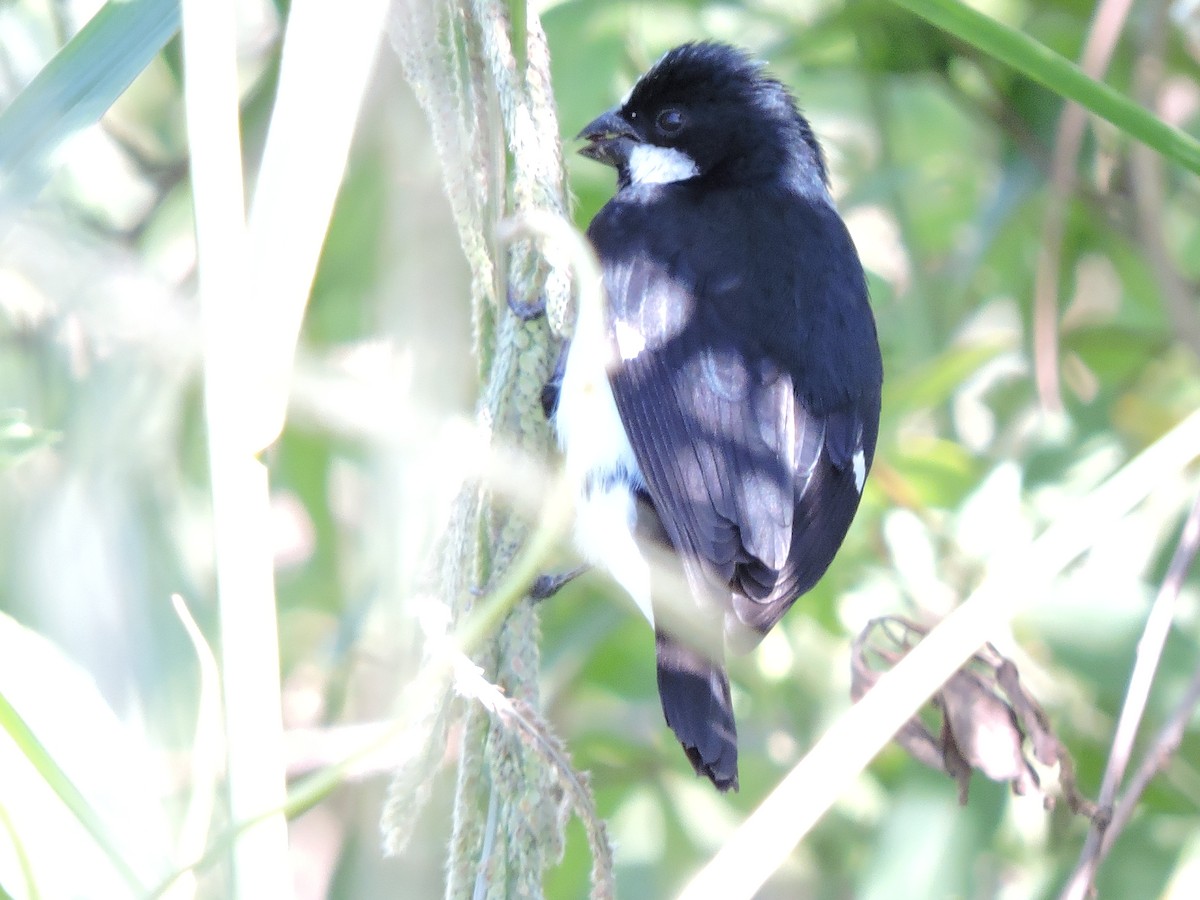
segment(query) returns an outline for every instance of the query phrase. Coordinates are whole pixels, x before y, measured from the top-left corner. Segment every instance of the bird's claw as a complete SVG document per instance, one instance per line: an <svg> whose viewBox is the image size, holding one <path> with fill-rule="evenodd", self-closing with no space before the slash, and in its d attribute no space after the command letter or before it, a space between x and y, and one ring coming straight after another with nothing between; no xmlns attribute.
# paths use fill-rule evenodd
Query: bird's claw
<svg viewBox="0 0 1200 900"><path fill-rule="evenodd" d="M516 297L510 287L507 292L507 304L512 313L524 322L532 321L546 314L546 298L540 295L530 301L521 300Z"/></svg>
<svg viewBox="0 0 1200 900"><path fill-rule="evenodd" d="M583 565L569 571L542 575L535 579L529 590L528 595L533 602L539 602L552 596L568 583L586 571L589 566Z"/></svg>

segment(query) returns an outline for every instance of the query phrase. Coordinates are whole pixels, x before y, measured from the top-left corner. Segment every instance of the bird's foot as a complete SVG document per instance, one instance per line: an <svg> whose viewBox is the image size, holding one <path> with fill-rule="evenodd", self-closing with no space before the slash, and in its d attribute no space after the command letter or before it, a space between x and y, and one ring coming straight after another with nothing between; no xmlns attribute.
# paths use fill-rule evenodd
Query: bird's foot
<svg viewBox="0 0 1200 900"><path fill-rule="evenodd" d="M530 599L537 603L554 595L568 583L588 570L589 566L582 565L574 569L565 572L540 575L533 583L528 593Z"/></svg>
<svg viewBox="0 0 1200 900"><path fill-rule="evenodd" d="M510 310L523 322L528 322L538 318L546 313L546 299L541 294L530 301L522 300L516 297L510 287L507 292L507 304Z"/></svg>

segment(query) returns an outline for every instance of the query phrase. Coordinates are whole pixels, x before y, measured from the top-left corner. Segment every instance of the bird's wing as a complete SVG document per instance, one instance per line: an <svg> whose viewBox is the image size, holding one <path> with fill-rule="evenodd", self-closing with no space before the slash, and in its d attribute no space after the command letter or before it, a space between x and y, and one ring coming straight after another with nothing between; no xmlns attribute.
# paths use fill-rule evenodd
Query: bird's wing
<svg viewBox="0 0 1200 900"><path fill-rule="evenodd" d="M609 374L618 411L655 507L672 543L682 554L691 576L722 587L727 608L756 636L768 631L798 596L812 587L829 565L855 513L877 433L879 378L868 372L865 391L833 384L857 365L849 360L805 361L813 353L858 353L862 344L879 358L868 308L869 341L838 334L837 329L858 327L837 314L801 326L804 298L790 300L791 310L778 321L781 329L796 332L763 345L744 317L756 315L762 299L737 296L739 288L713 289L719 275L705 275L703 261L674 258L650 237L642 243L629 238L644 229L625 229L621 241L605 242L605 221L598 216L591 234L601 254L616 362ZM841 290L840 273L817 268L810 279L779 279L804 291ZM823 298L813 309L845 298Z"/></svg>

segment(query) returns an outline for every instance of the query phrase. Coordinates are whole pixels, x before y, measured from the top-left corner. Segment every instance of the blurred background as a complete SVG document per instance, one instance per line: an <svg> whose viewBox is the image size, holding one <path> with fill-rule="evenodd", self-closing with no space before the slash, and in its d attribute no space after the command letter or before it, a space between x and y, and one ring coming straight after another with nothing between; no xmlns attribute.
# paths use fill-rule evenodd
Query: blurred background
<svg viewBox="0 0 1200 900"><path fill-rule="evenodd" d="M745 45L793 89L826 149L835 195L867 268L887 373L879 451L856 523L829 573L752 655L731 663L742 750L740 794L720 796L694 777L660 716L650 631L628 603L599 577L582 579L541 609L545 713L592 784L616 848L616 882L622 897L670 897L849 704L849 642L873 616L895 613L932 621L973 590L989 563L1041 531L1200 404L1200 181L1103 122L1087 118L1076 152L1060 127L1063 99L888 2L537 2L549 40L575 220L582 228L613 191L612 172L571 153L578 128L615 103L661 52L686 39L713 38ZM205 677L171 596L178 593L210 644L217 642L211 518L200 374L202 355L179 43L174 39L103 118L62 145L43 188L0 218L0 692L94 806L129 864L152 884L177 867L174 840L194 804L198 720ZM286 430L268 454L289 775L296 777L340 761L386 718L420 648L406 602L423 573L468 460L464 440L479 384L471 347L468 276L425 120L384 40L306 312ZM889 748L770 881L762 897L1053 897L1075 863L1087 823L976 777L965 809L953 783ZM1017 663L1075 760L1084 792L1095 797L1140 630L1197 488L1195 472L1175 473L1045 594L1026 603L999 644ZM344 784L290 824L299 897L439 896L457 750L454 734L415 839L400 859L381 859L378 825L388 759L362 759ZM44 897L123 896L128 888L13 743L0 735L0 885L18 897L34 882ZM1193 727L1101 871L1100 896L1153 897L1200 881L1200 733ZM1200 134L1200 3L1147 0L1125 14L1103 80L1183 130ZM0 105L7 105L100 5L82 0L0 1ZM239 3L243 138L252 179L274 95L286 1ZM973 5L1076 61L1082 57L1095 9L1091 2L988 0ZM1197 663L1197 581L1189 580L1152 696L1146 734L1159 726ZM565 858L545 883L550 898L585 897L591 863L581 826L570 823ZM221 896L226 884L220 859L200 872L198 896Z"/></svg>

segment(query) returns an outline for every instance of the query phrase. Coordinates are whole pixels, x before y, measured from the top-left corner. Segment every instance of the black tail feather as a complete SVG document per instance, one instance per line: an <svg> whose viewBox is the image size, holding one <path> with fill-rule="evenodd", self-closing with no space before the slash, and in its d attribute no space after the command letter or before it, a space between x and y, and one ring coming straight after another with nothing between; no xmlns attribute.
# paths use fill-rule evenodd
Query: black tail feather
<svg viewBox="0 0 1200 900"><path fill-rule="evenodd" d="M660 697L667 724L672 728L698 775L705 775L722 792L738 788L736 724L733 713L728 679L720 660L715 661L661 631L656 631L657 671Z"/></svg>

